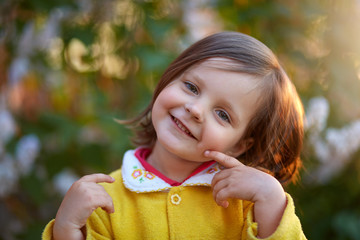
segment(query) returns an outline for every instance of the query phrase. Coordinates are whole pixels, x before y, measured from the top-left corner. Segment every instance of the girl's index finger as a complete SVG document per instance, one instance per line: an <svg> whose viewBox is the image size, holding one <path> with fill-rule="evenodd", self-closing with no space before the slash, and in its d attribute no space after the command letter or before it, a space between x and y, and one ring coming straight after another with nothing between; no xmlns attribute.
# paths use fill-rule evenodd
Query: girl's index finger
<svg viewBox="0 0 360 240"><path fill-rule="evenodd" d="M81 178L82 181L91 182L99 183L103 182L110 183L114 182L115 180L114 178L110 176L105 174L98 173L96 174L87 175Z"/></svg>
<svg viewBox="0 0 360 240"><path fill-rule="evenodd" d="M242 166L243 164L236 159L230 156L223 153L216 151L212 151L208 150L204 152L204 156L210 158L223 166L227 168L232 168L238 166Z"/></svg>

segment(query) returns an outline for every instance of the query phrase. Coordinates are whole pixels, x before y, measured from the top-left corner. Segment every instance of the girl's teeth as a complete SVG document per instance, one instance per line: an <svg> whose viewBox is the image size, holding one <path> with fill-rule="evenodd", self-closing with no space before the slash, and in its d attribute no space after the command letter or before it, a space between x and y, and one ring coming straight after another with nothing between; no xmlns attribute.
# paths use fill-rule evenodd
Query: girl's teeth
<svg viewBox="0 0 360 240"><path fill-rule="evenodd" d="M186 133L190 135L193 135L178 121L179 120L175 118L175 122L180 129Z"/></svg>

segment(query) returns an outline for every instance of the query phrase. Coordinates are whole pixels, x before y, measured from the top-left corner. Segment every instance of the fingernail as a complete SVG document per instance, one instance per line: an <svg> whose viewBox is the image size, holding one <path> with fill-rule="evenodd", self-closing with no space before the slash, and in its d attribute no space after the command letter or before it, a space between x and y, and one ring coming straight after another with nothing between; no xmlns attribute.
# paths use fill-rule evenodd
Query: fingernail
<svg viewBox="0 0 360 240"><path fill-rule="evenodd" d="M210 151L206 150L204 153L205 156L208 156L210 153Z"/></svg>

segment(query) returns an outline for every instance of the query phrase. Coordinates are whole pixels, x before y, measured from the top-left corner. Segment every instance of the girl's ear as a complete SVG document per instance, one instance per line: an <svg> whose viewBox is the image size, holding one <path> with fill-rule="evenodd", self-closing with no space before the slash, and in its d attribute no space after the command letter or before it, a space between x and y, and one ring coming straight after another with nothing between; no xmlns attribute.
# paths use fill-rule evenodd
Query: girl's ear
<svg viewBox="0 0 360 240"><path fill-rule="evenodd" d="M253 138L248 138L250 139L243 140L238 143L231 149L225 153L233 157L237 157L245 152L252 147L254 142Z"/></svg>

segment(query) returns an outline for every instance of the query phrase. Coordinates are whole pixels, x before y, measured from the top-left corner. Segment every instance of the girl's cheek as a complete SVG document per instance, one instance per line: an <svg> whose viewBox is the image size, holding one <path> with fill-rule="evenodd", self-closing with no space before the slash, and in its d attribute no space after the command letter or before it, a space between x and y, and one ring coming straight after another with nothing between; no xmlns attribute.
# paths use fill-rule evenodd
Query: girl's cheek
<svg viewBox="0 0 360 240"><path fill-rule="evenodd" d="M208 143L209 148L216 151L221 151L221 152L225 150L227 144L227 140L223 137L218 137L222 135L218 134L214 133L214 134L204 137L209 140Z"/></svg>
<svg viewBox="0 0 360 240"><path fill-rule="evenodd" d="M161 99L163 104L166 105L168 105L174 102L175 102L179 95L179 93L177 93L171 89L165 89L167 90L163 90L158 97L159 98Z"/></svg>
<svg viewBox="0 0 360 240"><path fill-rule="evenodd" d="M209 139L208 145L210 149L221 152L226 153L231 149L234 147L234 143L235 143L240 139L237 134L234 133L234 131L218 131L214 130L211 135L206 136L207 139Z"/></svg>

